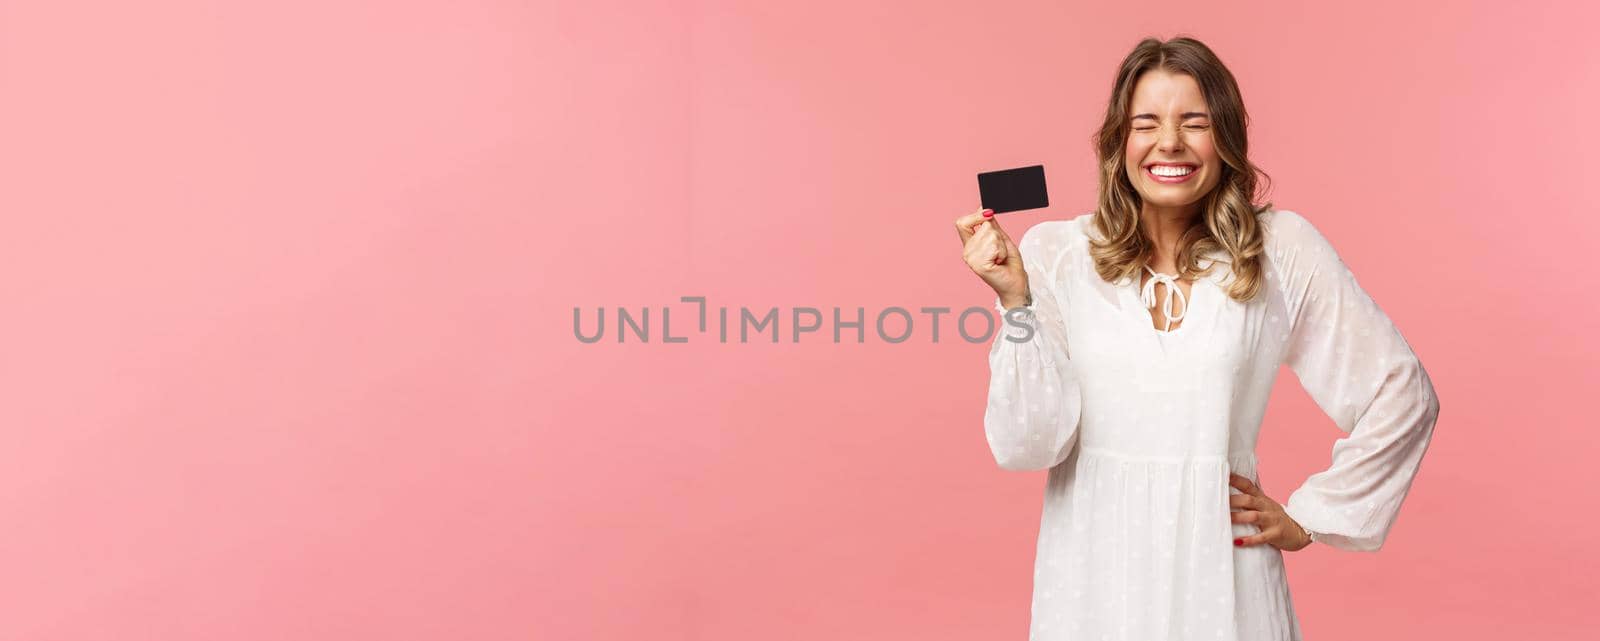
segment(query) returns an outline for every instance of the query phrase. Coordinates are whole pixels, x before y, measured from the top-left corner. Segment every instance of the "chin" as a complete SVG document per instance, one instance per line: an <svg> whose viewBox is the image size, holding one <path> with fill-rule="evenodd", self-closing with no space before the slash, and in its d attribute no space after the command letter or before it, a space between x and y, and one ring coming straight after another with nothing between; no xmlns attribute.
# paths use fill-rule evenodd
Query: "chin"
<svg viewBox="0 0 1600 641"><path fill-rule="evenodd" d="M1140 193L1141 198L1144 202L1154 206L1169 208L1182 207L1201 202L1206 194L1202 193L1197 195L1192 198L1174 197L1167 195L1152 196L1148 194Z"/></svg>
<svg viewBox="0 0 1600 641"><path fill-rule="evenodd" d="M1201 202L1213 191L1218 187L1214 184L1203 189L1192 191L1188 190L1164 189L1162 185L1155 185L1146 190L1139 191L1140 196L1144 201L1154 205L1166 207L1179 207Z"/></svg>

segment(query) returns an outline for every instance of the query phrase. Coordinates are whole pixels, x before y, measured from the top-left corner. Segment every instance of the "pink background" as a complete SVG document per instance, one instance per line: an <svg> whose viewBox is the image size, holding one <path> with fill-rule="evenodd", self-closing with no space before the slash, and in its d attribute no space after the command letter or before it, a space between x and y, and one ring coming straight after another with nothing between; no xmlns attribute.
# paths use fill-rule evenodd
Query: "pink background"
<svg viewBox="0 0 1600 641"><path fill-rule="evenodd" d="M1043 476L996 469L981 430L988 347L918 331L908 343L715 343L581 345L571 333L574 306L674 307L685 335L694 294L719 307L988 306L993 297L962 263L951 220L977 209L975 172L1043 162L1054 207L1002 218L1015 238L1035 223L1092 209L1095 185L1090 143L1118 62L1141 36L1193 34L1212 46L1237 75L1253 118L1252 157L1274 177L1272 200L1315 221L1429 367L1444 408L1433 447L1387 546L1374 556L1315 547L1289 556L1293 595L1309 639L1587 639L1596 624L1596 391L1598 75L1590 3L1414 7L1407 3L1096 3L626 2L190 2L0 3L0 281L5 302L0 387L0 638L97 640L306 639L1025 639ZM1265 490L1279 500L1327 462L1336 431L1285 370L1267 417L1260 451Z"/></svg>

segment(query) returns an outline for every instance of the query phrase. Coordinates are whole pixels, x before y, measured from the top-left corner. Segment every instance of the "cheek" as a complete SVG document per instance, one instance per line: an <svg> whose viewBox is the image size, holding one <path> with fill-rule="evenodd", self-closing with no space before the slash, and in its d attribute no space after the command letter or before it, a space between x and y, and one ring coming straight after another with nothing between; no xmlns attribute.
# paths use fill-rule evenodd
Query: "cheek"
<svg viewBox="0 0 1600 641"><path fill-rule="evenodd" d="M1220 162L1220 157L1217 152L1215 144L1210 135L1206 135L1195 140L1190 146L1203 162L1214 165Z"/></svg>
<svg viewBox="0 0 1600 641"><path fill-rule="evenodd" d="M1124 165L1125 171L1132 175L1139 174L1142 160L1149 152L1150 144L1141 142L1134 138L1130 138L1125 146L1124 155Z"/></svg>
<svg viewBox="0 0 1600 641"><path fill-rule="evenodd" d="M1125 155L1129 160L1129 162L1136 162L1148 152L1151 143L1140 140L1138 136L1131 136L1128 140L1125 146Z"/></svg>
<svg viewBox="0 0 1600 641"><path fill-rule="evenodd" d="M1220 180L1224 168L1224 164L1219 154L1217 154L1214 148L1208 145L1204 151L1203 160L1211 170L1211 181L1216 182Z"/></svg>
<svg viewBox="0 0 1600 641"><path fill-rule="evenodd" d="M1220 180L1222 161L1211 141L1207 138L1203 140L1195 140L1190 146L1191 150L1208 169L1208 174L1205 178L1205 183L1212 184Z"/></svg>

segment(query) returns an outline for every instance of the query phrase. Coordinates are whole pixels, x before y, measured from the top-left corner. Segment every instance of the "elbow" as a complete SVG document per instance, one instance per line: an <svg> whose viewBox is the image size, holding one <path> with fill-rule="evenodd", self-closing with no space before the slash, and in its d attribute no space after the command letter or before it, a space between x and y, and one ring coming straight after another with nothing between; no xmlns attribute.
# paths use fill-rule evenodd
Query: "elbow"
<svg viewBox="0 0 1600 641"><path fill-rule="evenodd" d="M1365 553L1376 553L1382 549L1386 540L1386 533L1380 533L1361 537L1329 536L1319 537L1318 541L1323 541L1332 547L1350 552Z"/></svg>
<svg viewBox="0 0 1600 641"><path fill-rule="evenodd" d="M1346 548L1349 551L1361 553L1377 553L1382 549L1387 539L1387 533L1385 532L1362 538L1350 540Z"/></svg>
<svg viewBox="0 0 1600 641"><path fill-rule="evenodd" d="M1010 433L997 429L994 418L986 417L986 438L993 458L999 468L1010 471L1030 471L1048 467L1040 463L1039 448L1029 446L1026 433Z"/></svg>
<svg viewBox="0 0 1600 641"><path fill-rule="evenodd" d="M1047 470L1054 467L1067 458L1077 441L1076 421L1068 425L1057 425L1045 430L1028 430L1016 433L996 431L992 426L986 430L991 453L997 466L1002 470L1023 472Z"/></svg>
<svg viewBox="0 0 1600 641"><path fill-rule="evenodd" d="M989 400L984 416L984 430L989 447L998 468L1011 471L1033 471L1049 469L1063 462L1076 444L1082 407L1076 382L1069 374L1046 366L1038 376L1039 382L1013 384L1003 379L997 379L1001 384L991 383Z"/></svg>
<svg viewBox="0 0 1600 641"><path fill-rule="evenodd" d="M1025 451L1014 453L1005 453L995 449L994 456L997 465L1001 470L1021 472L1038 471L1046 470L1054 466L1055 461L1036 454Z"/></svg>
<svg viewBox="0 0 1600 641"><path fill-rule="evenodd" d="M1410 387L1421 400L1413 406L1421 415L1422 419L1421 423L1431 429L1432 425L1436 422L1440 409L1440 403L1434 386L1429 375L1419 359L1414 355L1398 370L1404 378L1409 379Z"/></svg>
<svg viewBox="0 0 1600 641"><path fill-rule="evenodd" d="M1426 412L1427 422L1430 426L1436 422L1440 411L1440 401L1431 380L1427 375L1425 370L1421 369L1420 362L1417 367L1421 373L1421 387L1424 400L1424 411Z"/></svg>
<svg viewBox="0 0 1600 641"><path fill-rule="evenodd" d="M1035 471L1048 468L1050 466L1041 463L1037 457L1030 456L1025 452L1009 452L996 449L992 451L997 465L1001 470L1022 472L1029 471Z"/></svg>

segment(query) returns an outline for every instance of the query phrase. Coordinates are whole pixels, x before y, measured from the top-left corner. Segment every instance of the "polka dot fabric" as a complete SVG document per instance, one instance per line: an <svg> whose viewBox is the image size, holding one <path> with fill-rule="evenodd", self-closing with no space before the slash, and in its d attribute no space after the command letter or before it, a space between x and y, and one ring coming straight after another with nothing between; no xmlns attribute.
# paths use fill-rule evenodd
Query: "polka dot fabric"
<svg viewBox="0 0 1600 641"><path fill-rule="evenodd" d="M999 467L1009 470L1049 470L1034 570L1031 640L1301 640L1280 551L1267 545L1235 547L1231 539L1260 531L1255 525L1230 523L1228 474L1238 473L1260 483L1255 447L1270 390L1284 363L1345 435L1334 443L1331 466L1307 479L1285 500L1285 510L1324 544L1352 551L1379 550L1417 473L1440 409L1430 379L1410 347L1316 228L1293 210L1269 210L1258 215L1266 233L1265 288L1252 302L1234 301L1224 292L1231 275L1222 252L1204 257L1217 268L1193 284L1182 324L1168 334L1155 328L1135 277L1108 284L1095 273L1088 246L1092 214L1035 225L1020 242L1034 301L1015 318L1035 330L1031 340L1015 343L1016 328L1004 325L988 353L991 376L985 419L986 438Z"/></svg>

